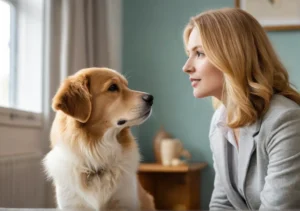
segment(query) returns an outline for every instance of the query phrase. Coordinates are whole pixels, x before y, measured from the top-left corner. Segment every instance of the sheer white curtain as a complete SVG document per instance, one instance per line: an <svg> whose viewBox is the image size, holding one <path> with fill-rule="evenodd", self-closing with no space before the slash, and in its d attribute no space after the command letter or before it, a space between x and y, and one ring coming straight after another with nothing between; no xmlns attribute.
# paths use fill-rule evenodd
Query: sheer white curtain
<svg viewBox="0 0 300 211"><path fill-rule="evenodd" d="M85 67L99 67L104 66L111 67L113 58L109 58L112 54L108 39L110 28L108 23L107 0L45 0L45 34L44 73L44 97L43 101L44 123L44 153L48 152L49 148L49 133L54 114L51 107L51 101L61 81L66 77ZM46 189L47 200L46 201L47 207L53 207L53 194L48 183Z"/></svg>

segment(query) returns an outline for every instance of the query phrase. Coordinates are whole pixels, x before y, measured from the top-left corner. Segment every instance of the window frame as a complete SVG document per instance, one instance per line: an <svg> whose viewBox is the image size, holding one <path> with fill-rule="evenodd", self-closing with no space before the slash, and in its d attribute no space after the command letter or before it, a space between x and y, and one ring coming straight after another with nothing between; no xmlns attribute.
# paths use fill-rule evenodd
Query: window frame
<svg viewBox="0 0 300 211"><path fill-rule="evenodd" d="M39 113L24 111L12 108L10 108L0 107L0 126L14 126L18 127L35 128L41 128L42 124L42 117L41 113Z"/></svg>
<svg viewBox="0 0 300 211"><path fill-rule="evenodd" d="M42 128L42 113L32 112L27 111L15 108L17 104L18 88L17 89L18 83L18 43L19 39L18 39L19 17L19 0L0 0L7 3L11 6L11 23L10 33L11 37L10 50L10 63L9 86L9 106L7 107L0 106L0 126L11 126L31 128Z"/></svg>
<svg viewBox="0 0 300 211"><path fill-rule="evenodd" d="M10 72L9 101L9 106L14 107L17 103L17 87L16 89L17 83L17 47L18 41L17 37L18 29L18 2L15 0L3 0L11 5L11 22L12 22L10 30L11 37L10 66Z"/></svg>

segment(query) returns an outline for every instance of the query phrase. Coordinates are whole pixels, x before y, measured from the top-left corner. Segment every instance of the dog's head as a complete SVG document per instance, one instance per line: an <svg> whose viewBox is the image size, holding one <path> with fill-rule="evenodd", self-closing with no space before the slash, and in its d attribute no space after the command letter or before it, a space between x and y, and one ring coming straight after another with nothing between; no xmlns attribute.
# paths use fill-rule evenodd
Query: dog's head
<svg viewBox="0 0 300 211"><path fill-rule="evenodd" d="M69 118L71 118L83 127L89 128L91 130L98 130L112 128L122 128L142 124L150 115L153 102L153 96L149 94L129 89L127 80L122 75L115 71L107 68L87 68L79 71L75 74L67 78L62 84L54 97L52 106L55 111L60 111Z"/></svg>

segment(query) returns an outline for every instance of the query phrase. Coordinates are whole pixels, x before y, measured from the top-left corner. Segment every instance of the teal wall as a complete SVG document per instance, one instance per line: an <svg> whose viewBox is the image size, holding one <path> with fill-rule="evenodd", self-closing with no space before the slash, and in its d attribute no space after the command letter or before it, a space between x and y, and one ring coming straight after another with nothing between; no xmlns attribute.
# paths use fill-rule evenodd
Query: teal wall
<svg viewBox="0 0 300 211"><path fill-rule="evenodd" d="M147 122L137 128L134 128L134 132L138 139L142 154L145 162L149 162L154 161L153 150L153 137L161 125L165 127L167 131L183 141L185 147L191 152L193 161L203 161L209 164L203 173L201 185L201 197L202 209L207 209L213 186L214 172L212 166L211 152L209 146L208 133L210 120L213 113L210 99L194 99L192 92L192 88L187 76L181 70L186 60L186 56L183 49L182 34L185 25L189 20L190 17L208 9L213 9L223 7L232 7L234 4L234 0L123 0L123 58L122 71L128 79L131 88L140 90L151 93L155 96L153 115ZM293 82L300 85L299 59L300 51L300 32L272 32L270 35L271 39L283 60L291 72Z"/></svg>
<svg viewBox="0 0 300 211"><path fill-rule="evenodd" d="M298 90L300 90L300 30L296 31L276 32L269 32L268 34L278 55L279 55L281 60L287 69L290 75L291 82L295 85Z"/></svg>

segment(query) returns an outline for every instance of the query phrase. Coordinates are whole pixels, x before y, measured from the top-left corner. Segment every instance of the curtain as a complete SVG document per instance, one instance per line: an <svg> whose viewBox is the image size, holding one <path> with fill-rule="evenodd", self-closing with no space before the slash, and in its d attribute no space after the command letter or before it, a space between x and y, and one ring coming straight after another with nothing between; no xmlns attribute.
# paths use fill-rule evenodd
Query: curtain
<svg viewBox="0 0 300 211"><path fill-rule="evenodd" d="M51 106L52 99L55 94L60 83L69 75L73 74L80 69L88 67L93 67L110 66L109 61L110 61L109 54L108 38L107 9L106 0L45 0L44 13L45 26L44 31L44 48L43 103L44 124L43 135L44 142L43 147L44 154L49 151L49 137L50 129L54 116ZM53 189L49 183L46 183L46 207L55 207Z"/></svg>

